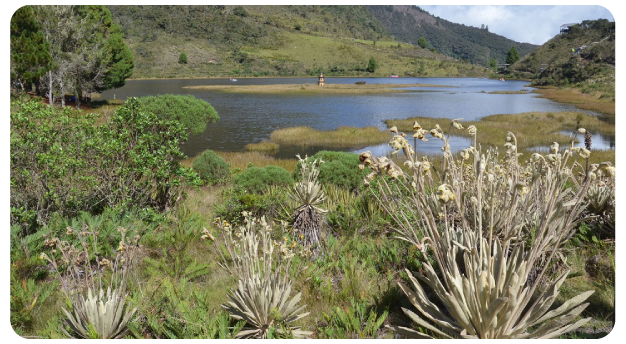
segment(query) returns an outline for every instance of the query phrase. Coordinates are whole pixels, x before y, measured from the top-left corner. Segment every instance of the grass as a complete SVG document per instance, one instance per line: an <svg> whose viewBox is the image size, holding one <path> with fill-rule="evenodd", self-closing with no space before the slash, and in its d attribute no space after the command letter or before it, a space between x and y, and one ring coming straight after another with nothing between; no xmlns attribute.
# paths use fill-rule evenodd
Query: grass
<svg viewBox="0 0 626 344"><path fill-rule="evenodd" d="M356 148L383 143L389 141L390 137L388 131L382 131L375 127L356 128L344 126L334 130L322 131L307 127L294 127L281 129L274 131L271 135L270 140L281 145L312 146L318 146L328 148Z"/></svg>
<svg viewBox="0 0 626 344"><path fill-rule="evenodd" d="M250 151L265 152L269 154L277 153L279 149L279 145L275 143L267 141L261 141L263 142L255 143L251 143L246 145L245 147L246 151Z"/></svg>
<svg viewBox="0 0 626 344"><path fill-rule="evenodd" d="M615 125L602 120L598 117L579 112L531 112L527 113L494 115L484 117L477 121L461 121L465 128L471 125L475 125L477 129L477 143L486 146L501 146L505 143L505 139L508 131L512 131L517 137L518 146L520 150L541 146L548 147L554 142L558 142L561 146L569 144L570 140L568 136L561 134L562 131L574 132L578 126L585 128L591 132L606 135L615 135ZM450 119L419 117L414 117L409 119L399 120L389 120L384 122L390 127L395 126L400 130L408 134L412 132L412 124L416 121L424 128L431 128L438 124L443 128L444 132L466 137L470 137L467 131L450 128ZM593 163L607 161L615 162L615 150L593 150L590 159ZM582 135L578 134L577 139L583 141Z"/></svg>
<svg viewBox="0 0 626 344"><path fill-rule="evenodd" d="M211 85L187 86L183 88L225 92L230 93L276 94L288 93L311 94L367 94L390 93L398 93L413 92L410 90L406 90L401 88L414 87L445 87L441 85L411 84L367 84L363 85L349 84L327 84L323 86L319 86L315 84L278 84L276 85Z"/></svg>
<svg viewBox="0 0 626 344"><path fill-rule="evenodd" d="M611 98L609 97L605 98L600 95L594 94L585 94L580 89L574 88L541 87L539 87L533 92L538 93L543 97L558 102L563 103L572 104L581 109L594 111L611 116L614 122L615 110L615 97Z"/></svg>
<svg viewBox="0 0 626 344"><path fill-rule="evenodd" d="M290 172L293 172L297 163L297 159L279 159L262 152L253 151L245 152L226 152L216 151L217 154L225 160L233 171L242 170L246 169L248 166L252 165L258 167L264 167L270 165L278 166L285 169Z"/></svg>

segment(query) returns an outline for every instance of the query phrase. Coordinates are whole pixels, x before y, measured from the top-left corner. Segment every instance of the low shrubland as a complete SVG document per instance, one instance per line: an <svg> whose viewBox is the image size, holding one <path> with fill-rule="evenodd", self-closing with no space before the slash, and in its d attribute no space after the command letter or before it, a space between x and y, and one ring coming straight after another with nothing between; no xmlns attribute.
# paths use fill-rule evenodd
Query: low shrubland
<svg viewBox="0 0 626 344"><path fill-rule="evenodd" d="M45 222L14 216L10 228L11 325L19 335L30 338L103 337L148 338L280 338L513 337L601 337L613 328L615 312L615 170L612 164L593 161L597 152L564 144L551 146L549 153L520 155L522 132L509 133L509 141L480 146L483 122L462 124L455 120L444 131L434 120L426 129L414 122L400 130L413 131L414 139L393 128L390 144L395 150L394 159L334 152L322 152L304 159L291 161L288 170L271 165L278 160L253 152L219 154L230 164L231 179L219 177L220 185L191 186L182 176L197 181L196 174L161 155L170 148L153 136L139 136L154 144L137 145L132 156L123 149L123 128L152 121L145 133L167 123L135 109L132 102L121 107L110 123L87 129L92 122L80 122L72 113L46 109L33 105L16 105L12 118L12 213L18 215L18 199L57 200L58 208L30 208ZM149 197L157 197L161 185L170 186L170 203L139 202L141 193L118 194L123 202L108 202L97 207L62 203L70 199L39 192L41 182L78 195L88 195L92 186L117 181L112 174L81 179L97 159L92 146L104 144L85 133L118 132L117 155L120 165L135 157L134 182L133 187L149 185ZM429 134L443 145L445 153L436 159L419 154L419 141ZM473 146L452 155L446 135L468 135ZM174 182L175 174L149 172L147 156L165 166L171 163L182 184ZM46 147L24 129L26 116L46 129L37 136L48 139ZM106 306L121 316L113 318L88 311ZM582 137L595 124L582 117L578 134ZM24 141L40 153L28 161ZM43 112L36 118L24 108ZM57 159L45 154L53 146ZM26 179L25 170L38 178Z"/></svg>
<svg viewBox="0 0 626 344"><path fill-rule="evenodd" d="M140 108L144 111L153 113L161 120L175 121L182 124L185 129L192 134L197 134L202 133L205 129L207 124L219 120L218 112L207 102L190 95L179 95L163 94L163 95L140 97L137 102Z"/></svg>
<svg viewBox="0 0 626 344"><path fill-rule="evenodd" d="M218 154L211 150L206 150L194 160L192 167L205 182L210 185L222 184L228 182L231 175L229 166Z"/></svg>

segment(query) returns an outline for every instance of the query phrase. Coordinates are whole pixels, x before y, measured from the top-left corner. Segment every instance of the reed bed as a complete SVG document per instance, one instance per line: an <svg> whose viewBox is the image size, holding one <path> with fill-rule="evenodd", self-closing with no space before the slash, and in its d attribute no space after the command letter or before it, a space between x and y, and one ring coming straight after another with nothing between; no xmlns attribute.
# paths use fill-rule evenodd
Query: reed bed
<svg viewBox="0 0 626 344"><path fill-rule="evenodd" d="M263 142L255 143L251 143L246 145L245 147L246 151L253 151L264 152L270 154L275 154L279 149L279 145L275 143L268 141L261 141Z"/></svg>
<svg viewBox="0 0 626 344"><path fill-rule="evenodd" d="M546 98L561 103L572 104L581 109L594 111L609 115L615 116L615 96L607 98L602 98L587 94L580 93L580 90L570 89L562 89L551 87L541 87L533 91L541 95L539 97Z"/></svg>
<svg viewBox="0 0 626 344"><path fill-rule="evenodd" d="M297 163L297 159L279 159L264 153L255 151L243 152L227 152L217 151L215 152L227 162L232 170L239 169L244 170L251 164L257 167L264 167L270 165L278 166L292 173Z"/></svg>
<svg viewBox="0 0 626 344"><path fill-rule="evenodd" d="M281 145L292 145L304 147L309 146L316 146L328 148L358 148L387 142L390 138L390 134L375 127L356 128L344 126L335 130L321 131L308 127L294 127L281 129L274 131L271 135L270 140Z"/></svg>
<svg viewBox="0 0 626 344"><path fill-rule="evenodd" d="M571 140L569 136L560 133L566 131L574 133L578 127L584 127L592 133L597 133L605 135L615 135L615 126L598 117L578 112L528 112L530 113L490 115L477 121L466 121L467 126L474 125L481 134L477 139L477 143L486 146L500 146L508 132L513 128L518 140L518 149L523 150L530 148L542 146L549 147L554 141L566 146ZM449 122L449 119L421 117L414 117L409 119L399 120L389 120L384 122L390 127L396 126L401 131L411 131L415 120L424 128L432 128L436 124ZM614 161L614 151L601 151L593 150L602 156L610 159L602 161ZM450 134L467 137L471 137L466 131L458 130L451 130ZM583 141L582 135L578 135L577 140ZM595 161L594 153L591 160Z"/></svg>

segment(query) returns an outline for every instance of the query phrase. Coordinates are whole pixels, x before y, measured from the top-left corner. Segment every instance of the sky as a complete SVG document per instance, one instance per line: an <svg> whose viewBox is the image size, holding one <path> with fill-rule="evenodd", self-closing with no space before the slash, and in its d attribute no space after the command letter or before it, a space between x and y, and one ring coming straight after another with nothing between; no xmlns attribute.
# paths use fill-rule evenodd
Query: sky
<svg viewBox="0 0 626 344"><path fill-rule="evenodd" d="M605 7L593 5L545 5L541 6L537 5L464 5L460 6L452 5L417 5L431 14L452 22L480 28L482 23L488 26L489 31L518 42L541 45L559 33L560 25L568 23L579 23L585 20L594 20L602 18L614 21L614 15Z"/></svg>

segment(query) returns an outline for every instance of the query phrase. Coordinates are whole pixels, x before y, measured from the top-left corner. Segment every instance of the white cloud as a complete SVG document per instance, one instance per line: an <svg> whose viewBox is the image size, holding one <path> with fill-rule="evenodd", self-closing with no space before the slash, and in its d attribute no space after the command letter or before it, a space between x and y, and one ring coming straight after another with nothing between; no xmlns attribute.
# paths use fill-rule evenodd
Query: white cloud
<svg viewBox="0 0 626 344"><path fill-rule="evenodd" d="M483 24L488 25L489 31L516 41L537 44L542 44L559 33L560 25L567 23L576 23L585 20L593 20L602 18L614 21L613 14L602 6L559 5L555 6L514 6L488 5L466 6L437 5L435 6L419 6L432 14L452 22L464 24L470 26L479 27Z"/></svg>

